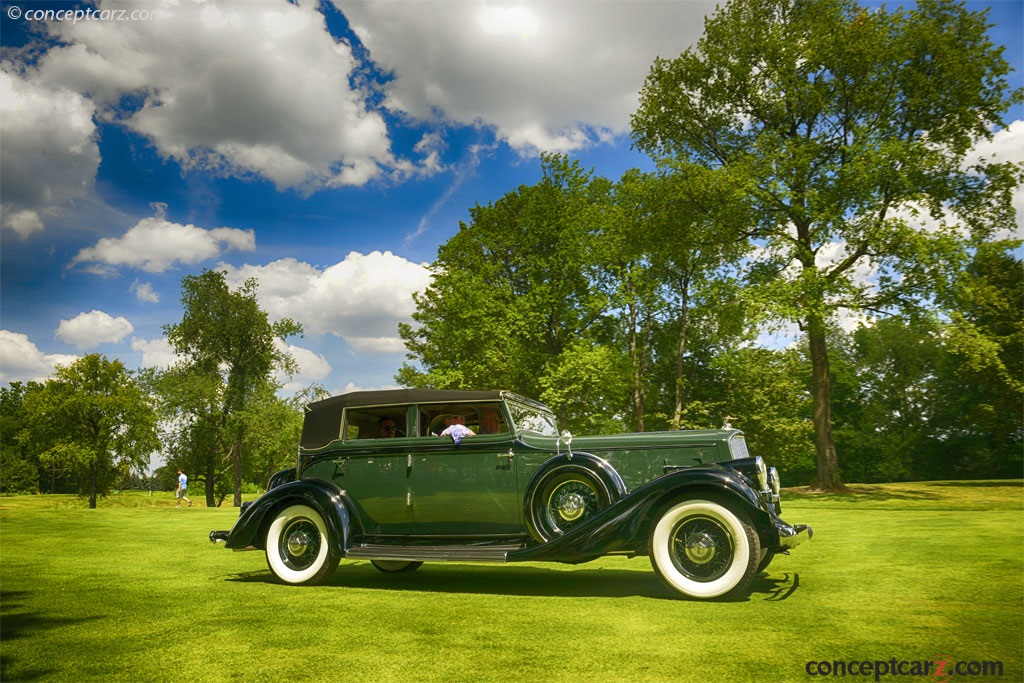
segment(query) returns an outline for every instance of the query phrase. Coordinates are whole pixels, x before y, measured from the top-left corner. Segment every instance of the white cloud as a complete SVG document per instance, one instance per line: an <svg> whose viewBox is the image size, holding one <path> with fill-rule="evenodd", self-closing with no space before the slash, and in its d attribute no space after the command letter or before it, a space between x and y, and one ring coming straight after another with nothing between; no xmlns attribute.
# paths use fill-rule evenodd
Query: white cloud
<svg viewBox="0 0 1024 683"><path fill-rule="evenodd" d="M131 286L130 291L134 293L137 299L142 302L149 303L159 303L160 299L159 295L153 288L152 282L141 282L137 279Z"/></svg>
<svg viewBox="0 0 1024 683"><path fill-rule="evenodd" d="M50 50L39 62L38 75L43 81L94 97L108 120L118 121L150 139L160 153L188 168L199 167L230 175L259 175L280 187L313 191L324 187L365 184L393 162L385 120L367 105L368 93L356 84L358 66L349 45L332 38L316 2L198 0L194 2L162 1L157 8L150 2L132 3L156 13L152 21L122 22L53 22L46 27L65 44ZM141 103L125 111L122 96L129 95ZM102 1L99 8L115 5Z"/></svg>
<svg viewBox="0 0 1024 683"><path fill-rule="evenodd" d="M521 6L509 8L491 6L480 8L478 16L478 20L481 26L487 33L498 34L515 34L523 38L527 38L537 34L538 24L536 17L527 9Z"/></svg>
<svg viewBox="0 0 1024 683"><path fill-rule="evenodd" d="M351 252L340 262L321 270L309 264L292 259L282 259L263 266L247 265L237 268L222 263L218 268L227 272L228 282L235 287L251 276L259 281L258 297L262 308L274 318L290 317L303 325L305 332L315 334L329 333L344 339L356 350L374 353L401 352L404 348L396 330L398 322L409 322L415 309L412 293L424 290L431 279L426 265L413 263L389 252L375 251L369 254Z"/></svg>
<svg viewBox="0 0 1024 683"><path fill-rule="evenodd" d="M0 382L5 383L17 381L32 381L43 382L54 373L56 366L70 364L77 360L78 356L62 354L45 354L24 334L0 329Z"/></svg>
<svg viewBox="0 0 1024 683"><path fill-rule="evenodd" d="M966 161L967 165L972 165L982 160L986 160L994 162L1012 162L1024 165L1024 121L1016 120L994 134L992 139L980 142L969 155ZM1012 201L1016 216L1016 229L1002 232L995 237L999 239L1024 239L1024 185L1018 185L1014 191Z"/></svg>
<svg viewBox="0 0 1024 683"><path fill-rule="evenodd" d="M70 208L74 203L91 193L100 159L92 103L81 95L64 88L49 86L23 77L7 67L0 69L0 136L3 152L0 156L0 175L3 179L0 227L11 230L23 238L43 229L45 220Z"/></svg>
<svg viewBox="0 0 1024 683"><path fill-rule="evenodd" d="M134 331L133 325L124 317L115 318L102 311L94 310L88 313L82 313L69 320L61 320L55 334L55 338L73 345L82 350L94 348L104 343L118 343Z"/></svg>
<svg viewBox="0 0 1024 683"><path fill-rule="evenodd" d="M324 356L306 348L288 344L278 339L276 343L279 348L290 354L298 366L298 371L290 377L283 373L278 374L277 380L283 384L283 391L292 392L298 391L328 377L333 369Z"/></svg>
<svg viewBox="0 0 1024 683"><path fill-rule="evenodd" d="M150 339L132 338L131 349L142 354L140 366L162 369L168 369L184 359L176 353L166 338Z"/></svg>
<svg viewBox="0 0 1024 683"><path fill-rule="evenodd" d="M251 251L255 248L255 237L253 231L228 228L203 229L190 224L182 225L165 220L162 205L155 205L158 215L143 219L119 238L103 238L93 247L83 249L71 260L70 267L81 263L99 265L90 269L103 275L114 266L126 266L154 273L166 271L177 263L194 264L216 257L224 251L232 249Z"/></svg>
<svg viewBox="0 0 1024 683"><path fill-rule="evenodd" d="M638 94L655 56L676 57L702 34L704 16L715 9L715 1L666 2L641 0L602 3L525 0L506 6L466 2L420 3L335 0L376 63L396 76L387 86L387 105L426 122L441 117L461 124L493 126L499 137L524 153L538 150L569 151L606 140L608 135L628 132L630 115L637 109Z"/></svg>

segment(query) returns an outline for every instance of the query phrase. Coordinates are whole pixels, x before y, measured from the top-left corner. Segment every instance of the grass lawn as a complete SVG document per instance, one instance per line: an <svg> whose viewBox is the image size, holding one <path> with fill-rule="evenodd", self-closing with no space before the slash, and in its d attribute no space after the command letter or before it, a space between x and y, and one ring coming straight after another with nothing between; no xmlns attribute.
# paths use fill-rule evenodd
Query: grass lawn
<svg viewBox="0 0 1024 683"><path fill-rule="evenodd" d="M963 672L981 672L982 662L1002 662L1002 676L954 676L954 680L1024 680L1024 489L1020 480L855 486L852 493L827 497L799 491L784 492L784 519L814 525L815 539L776 561L755 580L750 598L732 602L697 602L669 599L646 559L613 557L574 567L551 564L427 564L414 574L382 575L365 562L343 562L328 586L305 588L275 584L260 552L232 552L206 540L209 529L229 529L238 511L200 507L175 509L172 494L110 496L93 511L71 496L0 497L0 679L5 683L27 681L236 682L281 681L451 681L678 682L940 680L932 676L896 676L859 668L845 676L826 675L837 661L905 663L960 661Z"/></svg>

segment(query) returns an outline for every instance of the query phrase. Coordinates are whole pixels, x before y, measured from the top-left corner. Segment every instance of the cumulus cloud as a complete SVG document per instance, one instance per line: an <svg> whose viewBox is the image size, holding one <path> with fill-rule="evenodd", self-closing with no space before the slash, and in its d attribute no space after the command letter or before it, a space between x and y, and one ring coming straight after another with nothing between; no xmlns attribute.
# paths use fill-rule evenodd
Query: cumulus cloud
<svg viewBox="0 0 1024 683"><path fill-rule="evenodd" d="M0 70L0 136L4 153L0 157L0 175L3 179L0 227L12 231L23 238L43 229L46 219L69 209L74 203L91 193L100 159L94 116L94 106L87 98L69 89L47 85L29 79L6 66Z"/></svg>
<svg viewBox="0 0 1024 683"><path fill-rule="evenodd" d="M414 263L388 252L375 251L369 254L352 252L342 261L323 269L292 259L282 259L263 266L246 265L238 268L223 263L218 268L225 271L230 285L237 286L249 278L256 278L259 283L258 296L262 308L275 318L289 317L301 323L307 333L335 335L345 340L356 350L374 353L401 352L404 347L397 333L397 323L409 321L415 309L412 293L425 290L431 279L426 265Z"/></svg>
<svg viewBox="0 0 1024 683"><path fill-rule="evenodd" d="M78 356L62 354L45 354L31 341L27 335L0 329L0 382L5 383L17 381L33 381L42 382L54 374L56 366L70 364L78 360Z"/></svg>
<svg viewBox="0 0 1024 683"><path fill-rule="evenodd" d="M966 160L966 165L970 166L982 161L999 162L1011 162L1024 165L1024 121L1016 120L994 134L991 140L982 141L973 149ZM1016 228L1008 231L1004 231L996 235L996 239L1024 239L1024 185L1018 185L1014 192L1012 201L1016 216Z"/></svg>
<svg viewBox="0 0 1024 683"><path fill-rule="evenodd" d="M82 313L70 320L61 320L55 334L55 338L73 345L82 350L94 348L104 343L118 343L134 331L133 325L124 317L115 318L102 311L93 310L88 313Z"/></svg>
<svg viewBox="0 0 1024 683"><path fill-rule="evenodd" d="M140 366L152 368L165 369L171 368L183 359L174 350L166 338L161 338L149 340L140 338L133 338L131 344L132 350L142 354Z"/></svg>
<svg viewBox="0 0 1024 683"><path fill-rule="evenodd" d="M275 342L279 350L285 351L291 356L298 366L297 372L290 377L284 373L279 373L277 379L283 386L283 390L289 392L298 391L328 377L333 369L324 356L309 349L289 344L278 339Z"/></svg>
<svg viewBox="0 0 1024 683"><path fill-rule="evenodd" d="M136 297L139 301L147 303L159 303L160 299L159 295L154 289L152 283L148 282L141 282L137 280L133 282L130 290Z"/></svg>
<svg viewBox="0 0 1024 683"><path fill-rule="evenodd" d="M568 152L628 131L630 115L637 109L639 88L656 56L675 57L702 34L704 16L715 9L715 1L666 2L642 0L627 2L591 3L524 0L509 8L473 2L417 3L364 2L360 0L334 0L334 4L343 12L375 62L396 76L387 85L387 107L422 120L447 119L461 124L493 126L499 137L523 152L543 150Z"/></svg>
<svg viewBox="0 0 1024 683"><path fill-rule="evenodd" d="M143 219L119 238L102 238L95 246L80 250L70 263L71 267L81 263L89 264L88 269L99 274L108 274L117 266L125 266L153 273L162 273L176 264L196 264L215 257L229 249L252 251L255 247L254 231L223 227L208 229L174 223L165 218L162 205L155 205L157 212L155 216ZM152 293L151 289L142 293Z"/></svg>
<svg viewBox="0 0 1024 683"><path fill-rule="evenodd" d="M180 2L165 0L159 3L134 3L154 14L152 21L122 22L55 22L47 27L64 44L51 50L39 61L39 79L75 92L88 93L110 118L149 138L159 152L188 168L198 167L230 175L258 175L282 187L310 191L333 186L365 184L393 162L386 123L367 103L370 93L357 85L359 64L348 44L335 40L327 30L325 18L314 2L290 3L285 0ZM125 111L125 94L140 103ZM100 2L101 9L113 3Z"/></svg>

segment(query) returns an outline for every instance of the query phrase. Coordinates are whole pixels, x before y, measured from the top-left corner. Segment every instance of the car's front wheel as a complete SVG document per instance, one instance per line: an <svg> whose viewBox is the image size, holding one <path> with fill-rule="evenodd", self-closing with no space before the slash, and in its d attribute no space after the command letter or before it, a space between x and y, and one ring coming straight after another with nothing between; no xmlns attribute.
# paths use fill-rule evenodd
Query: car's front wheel
<svg viewBox="0 0 1024 683"><path fill-rule="evenodd" d="M269 568L284 583L315 585L328 580L338 566L339 559L330 553L327 528L320 514L311 507L304 505L292 505L280 511L269 526L266 542L266 557Z"/></svg>
<svg viewBox="0 0 1024 683"><path fill-rule="evenodd" d="M741 592L747 587L756 573L761 556L759 539L752 525L744 516L715 501L702 499L692 499L676 503L663 512L654 527L650 539L650 558L655 571L668 587L687 597L705 599Z"/></svg>

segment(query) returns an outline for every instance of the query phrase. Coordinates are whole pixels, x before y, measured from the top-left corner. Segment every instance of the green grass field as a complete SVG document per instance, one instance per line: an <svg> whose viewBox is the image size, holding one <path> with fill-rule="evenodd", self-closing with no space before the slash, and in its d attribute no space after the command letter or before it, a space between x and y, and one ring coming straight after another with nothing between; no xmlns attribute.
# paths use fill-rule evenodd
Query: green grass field
<svg viewBox="0 0 1024 683"><path fill-rule="evenodd" d="M233 509L175 509L172 494L110 496L93 511L71 496L0 497L0 681L238 682L278 681L551 681L604 683L622 681L698 682L876 680L875 666L848 671L846 676L825 675L836 661L907 662L960 661L963 672L982 672L983 662L1002 662L1002 676L955 676L952 680L1024 681L1024 489L1020 481L856 485L851 493L832 497L791 490L784 494L784 519L814 525L815 539L776 561L755 581L749 598L731 602L694 602L670 599L644 558L607 558L574 567L551 564L510 565L428 564L412 574L383 575L364 562L344 562L328 586L307 588L274 583L261 552L232 552L206 540L209 529L230 527L238 513ZM939 680L932 676L878 675L882 681Z"/></svg>

